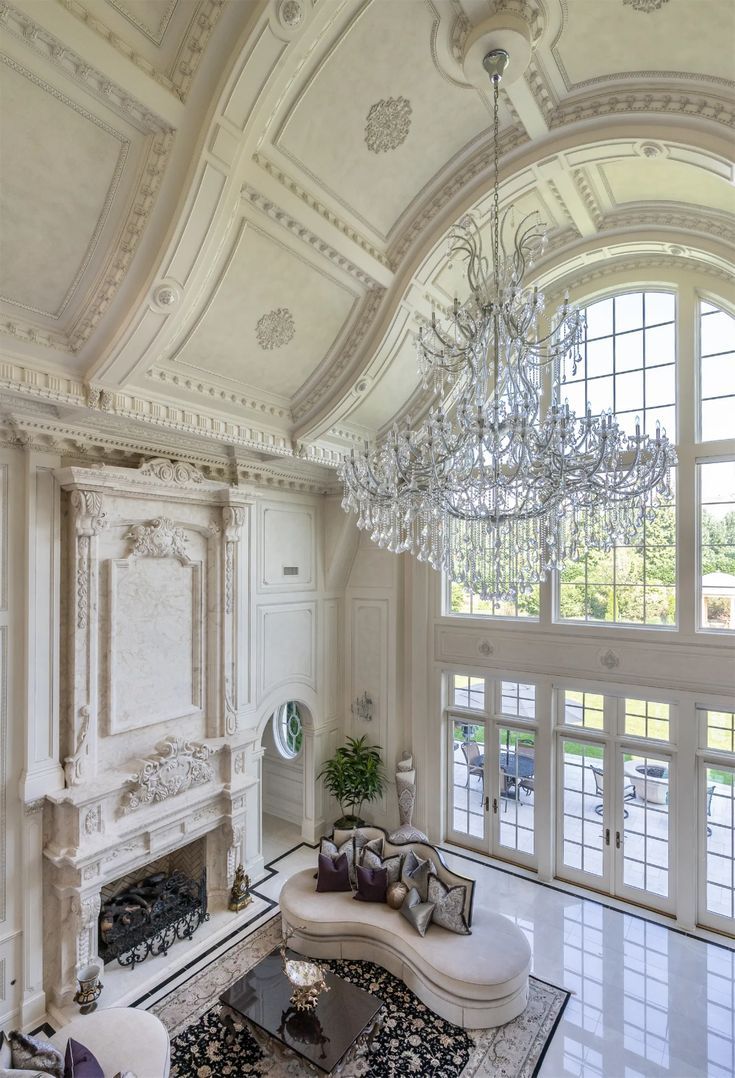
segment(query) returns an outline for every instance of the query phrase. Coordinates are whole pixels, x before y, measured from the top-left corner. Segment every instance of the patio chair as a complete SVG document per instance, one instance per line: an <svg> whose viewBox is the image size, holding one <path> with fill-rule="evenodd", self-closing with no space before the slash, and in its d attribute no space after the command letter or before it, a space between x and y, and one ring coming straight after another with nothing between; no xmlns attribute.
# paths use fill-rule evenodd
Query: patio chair
<svg viewBox="0 0 735 1078"><path fill-rule="evenodd" d="M713 796L716 788L715 784L707 787L706 796L707 797L706 804L706 813L707 817L711 816L711 809ZM707 824L706 833L708 837L712 835L712 828Z"/></svg>
<svg viewBox="0 0 735 1078"><path fill-rule="evenodd" d="M590 768L594 776L596 791L597 795L603 797L603 779L604 773L602 769L590 764ZM629 801L635 799L636 793L633 784L628 782L623 786L623 793L624 801ZM595 806L595 811L598 815L602 816L604 809L603 802ZM624 811L624 818L628 818L629 814L626 808Z"/></svg>
<svg viewBox="0 0 735 1078"><path fill-rule="evenodd" d="M527 776L520 779L518 785L519 789L530 796L534 792L535 754L535 745L524 742L519 742L516 747L516 754L519 759L523 757L531 760L533 764L533 770L530 776Z"/></svg>
<svg viewBox="0 0 735 1078"><path fill-rule="evenodd" d="M484 790L484 753L480 753L480 746L475 742L462 742L461 749L466 761L467 771L467 777L466 786L469 786L470 778L473 774L480 778L481 786Z"/></svg>

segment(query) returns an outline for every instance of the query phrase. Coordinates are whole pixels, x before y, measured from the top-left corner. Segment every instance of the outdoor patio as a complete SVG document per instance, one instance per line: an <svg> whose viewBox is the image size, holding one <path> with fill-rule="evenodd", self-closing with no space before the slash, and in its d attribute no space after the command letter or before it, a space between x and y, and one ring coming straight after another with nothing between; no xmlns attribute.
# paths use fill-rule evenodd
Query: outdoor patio
<svg viewBox="0 0 735 1078"><path fill-rule="evenodd" d="M658 895L668 895L668 789L662 790L662 782L631 781L635 766L652 758L633 757L626 765L623 839L625 884ZM564 865L601 876L603 859L603 819L596 809L602 804L592 767L601 765L599 759L568 753L564 756ZM732 917L733 889L733 788L725 783L710 783L714 788L709 804L707 848L708 909ZM500 844L510 850L533 854L535 793L518 787L515 775L505 772L499 778ZM453 831L482 840L484 827L484 793L482 775L474 767L469 777L461 740L454 743ZM645 792L651 797L663 797L662 803L640 796Z"/></svg>

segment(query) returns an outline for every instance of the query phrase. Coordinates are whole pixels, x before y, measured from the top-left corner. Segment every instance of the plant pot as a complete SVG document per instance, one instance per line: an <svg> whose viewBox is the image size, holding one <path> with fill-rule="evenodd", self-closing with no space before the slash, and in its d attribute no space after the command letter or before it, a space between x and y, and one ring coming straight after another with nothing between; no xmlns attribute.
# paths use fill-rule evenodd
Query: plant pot
<svg viewBox="0 0 735 1078"><path fill-rule="evenodd" d="M351 830L360 827L366 826L366 821L361 818L353 816L345 816L334 822L333 828L341 830Z"/></svg>

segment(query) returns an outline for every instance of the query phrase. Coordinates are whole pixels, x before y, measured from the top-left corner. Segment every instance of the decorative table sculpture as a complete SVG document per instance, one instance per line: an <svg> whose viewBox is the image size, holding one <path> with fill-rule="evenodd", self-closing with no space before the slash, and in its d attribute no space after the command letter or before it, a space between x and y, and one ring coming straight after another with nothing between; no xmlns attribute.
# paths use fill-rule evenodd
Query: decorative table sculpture
<svg viewBox="0 0 735 1078"><path fill-rule="evenodd" d="M317 1005L320 995L329 990L322 967L315 962L303 959L296 959L288 957L287 950L287 943L291 932L283 936L280 951L284 971L294 990L290 1000L292 1007L299 1011L306 1011L313 1010Z"/></svg>
<svg viewBox="0 0 735 1078"><path fill-rule="evenodd" d="M415 841L428 841L427 835L412 826L412 817L416 793L415 779L416 775L411 754L404 751L402 759L398 762L395 777L398 800L400 827L389 834L390 841L396 843Z"/></svg>
<svg viewBox="0 0 735 1078"><path fill-rule="evenodd" d="M236 869L234 881L231 890L228 905L229 910L235 912L239 912L252 902L252 897L249 892L250 882L249 878L244 871L244 867L241 863Z"/></svg>

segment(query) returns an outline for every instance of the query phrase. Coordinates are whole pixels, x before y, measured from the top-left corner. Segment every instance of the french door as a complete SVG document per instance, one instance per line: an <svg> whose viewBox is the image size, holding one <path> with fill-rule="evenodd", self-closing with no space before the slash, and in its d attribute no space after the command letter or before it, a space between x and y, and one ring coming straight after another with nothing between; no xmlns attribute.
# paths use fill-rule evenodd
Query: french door
<svg viewBox="0 0 735 1078"><path fill-rule="evenodd" d="M449 777L448 839L485 853L530 866L535 865L535 733L533 729L499 720L450 716L448 773Z"/></svg>
<svg viewBox="0 0 735 1078"><path fill-rule="evenodd" d="M674 758L657 747L653 749L606 740L575 736L559 735L557 742L557 875L582 885L664 911L673 910L670 856L673 848L669 802L674 800Z"/></svg>

